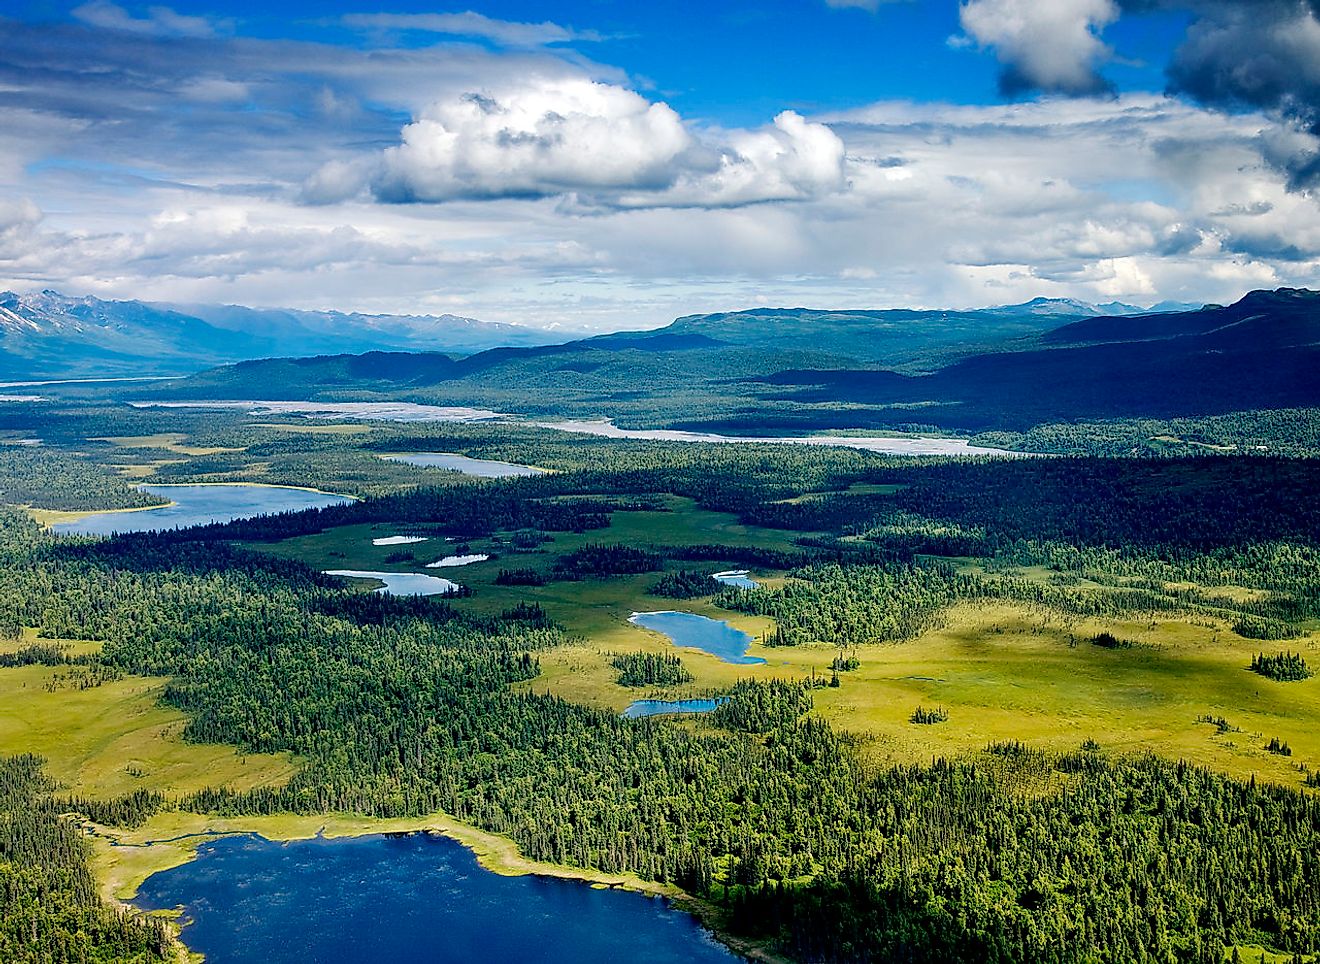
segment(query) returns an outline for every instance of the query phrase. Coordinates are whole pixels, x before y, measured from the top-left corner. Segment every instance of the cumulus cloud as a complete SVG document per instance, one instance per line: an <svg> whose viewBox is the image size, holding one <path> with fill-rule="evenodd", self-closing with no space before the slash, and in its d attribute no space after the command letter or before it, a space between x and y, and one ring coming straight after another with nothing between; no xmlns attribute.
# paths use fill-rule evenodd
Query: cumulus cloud
<svg viewBox="0 0 1320 964"><path fill-rule="evenodd" d="M1099 37L1104 28L1119 18L1120 10L1115 0L970 0L960 6L960 20L967 37L981 47L993 50L1003 66L1001 89L1010 94L1036 90L1074 95L1094 94L1109 90L1109 85L1099 73L1099 68L1113 53Z"/></svg>
<svg viewBox="0 0 1320 964"><path fill-rule="evenodd" d="M435 102L401 132L401 143L384 151L370 188L375 197L386 202L441 202L462 199L524 198L569 196L582 207L727 206L808 198L843 187L844 144L831 130L792 111L781 112L770 126L757 130L695 131L667 104L650 101L633 90L580 77L532 79L500 89L466 93ZM366 172L351 162L336 161L323 166L308 182L303 192L310 200L329 201L358 193L353 174Z"/></svg>
<svg viewBox="0 0 1320 964"><path fill-rule="evenodd" d="M1097 300L1230 300L1252 286L1313 283L1320 266L1320 224L1312 198L1289 190L1282 167L1308 157L1315 138L1286 118L1282 99L1254 109L1244 97L1199 107L1189 96L1138 95L961 106L886 102L826 117L785 111L765 125L726 129L680 115L634 90L621 72L536 46L489 50L473 44L326 46L308 42L154 34L69 23L28 26L11 20L0 60L0 287L52 287L107 296L395 311L438 311L567 327L660 324L678 314L762 304L958 306L1021 301L1041 294Z"/></svg>
<svg viewBox="0 0 1320 964"><path fill-rule="evenodd" d="M39 207L31 199L24 198L15 200L0 199L0 264L18 256L27 245L43 216Z"/></svg>
<svg viewBox="0 0 1320 964"><path fill-rule="evenodd" d="M139 18L133 16L124 8L107 0L90 0L71 11L75 18L89 25L115 31L162 36L209 37L216 32L217 24L204 17L182 15L165 6L153 6L148 9L147 16Z"/></svg>
<svg viewBox="0 0 1320 964"><path fill-rule="evenodd" d="M497 19L472 11L457 13L427 13L423 14L367 13L345 15L342 19L347 26L362 29L416 31L455 36L481 38L500 45L515 47L534 47L578 41L596 41L601 39L599 34L593 31L579 31L548 21L538 23L518 22Z"/></svg>
<svg viewBox="0 0 1320 964"><path fill-rule="evenodd" d="M844 143L827 125L811 122L792 110L779 113L770 126L761 129L724 132L724 141L706 149L710 153L718 153L718 165L709 170L698 164L680 174L670 189L656 195L636 194L622 196L617 203L629 207L665 206L674 207L730 207L774 201L800 201L842 190L846 185Z"/></svg>
<svg viewBox="0 0 1320 964"><path fill-rule="evenodd" d="M402 131L402 144L386 150L376 195L388 201L440 201L463 197L544 196L586 189L662 188L672 182L674 160L691 146L691 139L678 114L663 103L653 103L627 89L580 78L535 81L493 93L467 93L435 103Z"/></svg>
<svg viewBox="0 0 1320 964"><path fill-rule="evenodd" d="M1320 4L1314 0L1194 0L1189 5L1197 16L1168 69L1171 88L1193 97L1202 103L1233 108L1245 106L1275 111L1292 119L1311 134L1320 136ZM1300 150L1281 151L1276 161L1290 174L1294 188L1311 187L1320 181L1320 155L1313 141Z"/></svg>
<svg viewBox="0 0 1320 964"><path fill-rule="evenodd" d="M1320 20L1320 0L1051 0L967 0L959 10L965 34L951 40L992 50L1004 66L1000 85L1009 95L1034 90L1071 95L1090 95L1110 89L1099 70L1114 54L1101 38L1102 31L1122 13L1140 14L1160 10L1190 14L1190 27L1167 67L1169 90L1222 110L1263 109L1287 119L1309 137L1302 142L1282 136L1271 148L1272 163L1288 173L1293 190L1320 185Z"/></svg>

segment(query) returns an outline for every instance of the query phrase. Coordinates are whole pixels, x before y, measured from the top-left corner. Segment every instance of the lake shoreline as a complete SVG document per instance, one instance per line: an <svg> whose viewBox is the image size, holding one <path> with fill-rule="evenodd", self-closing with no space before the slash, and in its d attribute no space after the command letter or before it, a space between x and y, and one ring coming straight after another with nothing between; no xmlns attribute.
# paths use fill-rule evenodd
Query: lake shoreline
<svg viewBox="0 0 1320 964"><path fill-rule="evenodd" d="M171 500L155 505L105 509L75 510L46 509L30 505L19 506L41 526L48 529L55 525L77 522L94 515L123 514L159 510L178 506L176 501ZM347 499L355 502L362 501L358 497L309 486L301 486L273 483L263 483L244 481L204 482L183 481L179 482L143 482L138 488L149 486L159 488L176 487L255 487L299 491L330 497Z"/></svg>
<svg viewBox="0 0 1320 964"><path fill-rule="evenodd" d="M202 814L174 812L159 815L142 828L127 830L86 823L96 854L94 868L104 897L113 904L142 913L132 902L146 878L197 859L201 844L225 836L253 835L278 843L322 837L330 839L399 834L433 834L451 839L470 851L484 870L507 878L532 875L580 882L594 888L623 890L667 900L676 910L692 915L714 939L740 957L761 964L791 964L790 959L763 946L726 932L727 912L672 885L646 880L633 874L614 874L525 858L514 841L439 813L417 818L366 818L345 814L298 815L294 814L210 819ZM195 961L200 958L181 938L179 924L171 922L177 944ZM175 831L189 825L195 828L180 834L163 827L151 826L172 818ZM123 860L131 854L136 860Z"/></svg>

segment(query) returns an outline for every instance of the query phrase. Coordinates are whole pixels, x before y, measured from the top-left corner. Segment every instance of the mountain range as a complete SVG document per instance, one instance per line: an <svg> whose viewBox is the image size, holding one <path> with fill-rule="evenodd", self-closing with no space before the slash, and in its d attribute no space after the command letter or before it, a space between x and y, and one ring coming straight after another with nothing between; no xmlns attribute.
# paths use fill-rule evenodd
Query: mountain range
<svg viewBox="0 0 1320 964"><path fill-rule="evenodd" d="M563 334L507 324L492 323L448 314L403 316L208 305L157 304L138 301L107 301L91 297L70 297L50 290L27 294L0 291L0 377L18 379L131 376L187 373L246 359L367 351L383 349L471 354L499 346L533 346L563 340Z"/></svg>
<svg viewBox="0 0 1320 964"><path fill-rule="evenodd" d="M1204 416L1251 410L1320 406L1320 293L1298 289L1252 292L1233 305L1140 314L1076 314L1082 309L1037 303L975 312L827 312L804 309L777 309L685 317L658 331L618 333L550 346L497 349L460 358L442 354L373 353L241 363L150 390L156 397L282 399L389 398L544 415L615 417L632 426L702 428L738 433L923 426L966 432L1000 429L1019 431L1047 422L1110 418Z"/></svg>

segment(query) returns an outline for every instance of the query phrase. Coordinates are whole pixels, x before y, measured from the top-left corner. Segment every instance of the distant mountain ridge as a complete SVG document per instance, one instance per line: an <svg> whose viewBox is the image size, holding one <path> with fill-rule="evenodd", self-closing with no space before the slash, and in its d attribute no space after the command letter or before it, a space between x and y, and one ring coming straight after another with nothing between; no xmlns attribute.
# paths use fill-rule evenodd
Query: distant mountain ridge
<svg viewBox="0 0 1320 964"><path fill-rule="evenodd" d="M975 309L916 309L834 310L799 308L765 308L679 317L661 332L671 335L701 335L729 345L771 344L777 348L810 351L861 361L878 362L901 369L929 368L948 361L950 351L968 355L1011 339L1038 335L1070 319L1085 319L1103 315L1140 316L1149 310L1125 304L1096 305L1073 299L1038 298L1021 304ZM656 333L619 334L618 339L642 338ZM1186 310L1167 302L1160 310Z"/></svg>
<svg viewBox="0 0 1320 964"><path fill-rule="evenodd" d="M1263 409L1320 407L1320 292L1292 289L1252 292L1231 306L1208 305L1193 311L1077 316L1081 305L1031 303L975 312L758 310L685 317L658 331L617 333L553 346L497 349L458 359L443 355L357 355L244 363L143 392L158 398L270 398L320 400L362 395L484 407L500 411L630 419L632 424L755 433L771 426L788 431L922 425L969 432L997 429L1020 431L1040 423L1105 418L1202 416Z"/></svg>
<svg viewBox="0 0 1320 964"><path fill-rule="evenodd" d="M47 290L30 294L0 292L0 377L19 379L188 373L242 360L335 353L359 353L375 350L436 351L464 355L504 346L534 346L563 341L563 334L445 314L437 316L400 316L210 305L180 305L74 297Z"/></svg>
<svg viewBox="0 0 1320 964"><path fill-rule="evenodd" d="M1072 322L1006 349L964 358L927 375L914 377L886 370L786 370L770 376L766 382L787 388L773 399L801 404L824 402L883 406L921 402L934 406L922 419L954 429L1022 428L1043 420L1211 415L1250 410L1320 406L1320 291L1285 288L1250 292L1230 307L1213 305L1191 312L1093 318Z"/></svg>

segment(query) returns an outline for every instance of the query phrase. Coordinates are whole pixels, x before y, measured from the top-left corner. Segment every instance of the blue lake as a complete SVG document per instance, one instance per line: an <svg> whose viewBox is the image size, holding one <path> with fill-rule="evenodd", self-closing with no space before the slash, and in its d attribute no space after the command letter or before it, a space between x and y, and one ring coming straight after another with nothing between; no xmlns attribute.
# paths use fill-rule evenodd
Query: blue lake
<svg viewBox="0 0 1320 964"><path fill-rule="evenodd" d="M726 697L716 699L693 699L673 701L653 700L637 700L630 704L621 715L630 719L662 715L700 714L713 711Z"/></svg>
<svg viewBox="0 0 1320 964"><path fill-rule="evenodd" d="M118 533L166 530L204 524L229 522L233 520L342 504L353 501L348 497L301 489L263 485L190 484L186 485L142 485L139 490L169 499L173 504L138 511L97 513L78 520L53 525L51 530L64 534L107 536Z"/></svg>
<svg viewBox="0 0 1320 964"><path fill-rule="evenodd" d="M751 589L756 588L759 584L750 578L750 572L746 570L732 570L713 574L712 578L721 583L733 587Z"/></svg>
<svg viewBox="0 0 1320 964"><path fill-rule="evenodd" d="M727 663L748 665L765 663L763 658L746 656L746 651L753 638L725 622L686 612L664 611L665 612L634 613L630 618L630 622L665 635L677 646L701 649Z"/></svg>
<svg viewBox="0 0 1320 964"><path fill-rule="evenodd" d="M184 908L183 938L191 950L204 954L207 964L466 964L473 962L542 962L546 964L731 964L741 959L714 941L692 917L660 899L620 890L595 889L581 882L536 876L504 877L482 869L469 850L447 838L421 834L292 841L283 844L252 836L226 837L202 844L196 860L147 878L133 903L146 910Z"/></svg>
<svg viewBox="0 0 1320 964"><path fill-rule="evenodd" d="M542 475L546 473L545 469L520 464L474 458L450 453L411 453L382 456L387 460L400 462L421 467L445 469L476 477L487 478L499 478Z"/></svg>
<svg viewBox="0 0 1320 964"><path fill-rule="evenodd" d="M424 596L444 594L456 590L459 586L450 580L439 577L415 573L380 571L342 570L326 570L323 574L353 579L371 579L384 583L383 587L378 587L375 591L383 594Z"/></svg>

